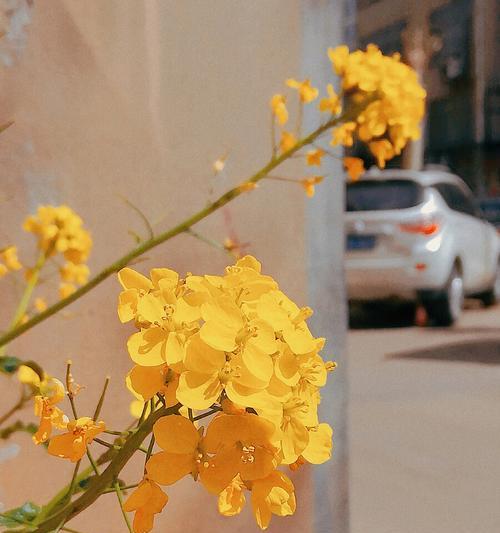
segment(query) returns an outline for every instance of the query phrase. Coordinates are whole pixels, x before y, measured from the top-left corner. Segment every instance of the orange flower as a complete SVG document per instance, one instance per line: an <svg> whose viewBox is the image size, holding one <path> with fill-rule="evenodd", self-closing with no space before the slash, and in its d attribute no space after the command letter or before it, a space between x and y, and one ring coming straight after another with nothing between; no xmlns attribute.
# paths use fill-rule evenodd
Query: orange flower
<svg viewBox="0 0 500 533"><path fill-rule="evenodd" d="M222 414L215 417L208 426L206 435L203 442L204 451L215 456L211 465L207 468L217 494L229 486L232 480L239 474L242 481L249 481L266 477L274 470L279 460L278 451L270 442L275 431L274 424L260 417L251 414L233 415Z"/></svg>
<svg viewBox="0 0 500 533"><path fill-rule="evenodd" d="M352 146L354 141L353 136L357 126L356 122L347 122L332 130L332 139L330 144L334 146L341 144L344 146Z"/></svg>
<svg viewBox="0 0 500 533"><path fill-rule="evenodd" d="M67 426L68 432L52 438L48 447L48 453L55 456L69 459L73 462L80 460L86 452L88 443L89 445L94 438L105 430L105 424L101 421L96 424L90 417L82 417L75 420L68 422Z"/></svg>
<svg viewBox="0 0 500 533"><path fill-rule="evenodd" d="M127 512L131 512L135 511L133 526L134 533L148 533L153 529L154 515L160 513L168 501L168 497L157 484L148 479L144 479L135 490L123 504L123 510Z"/></svg>
<svg viewBox="0 0 500 533"><path fill-rule="evenodd" d="M253 482L252 487L252 504L254 516L260 528L264 531L268 527L273 514L280 516L285 516L294 514L296 507L296 501L293 484L287 476L278 470L274 470L264 479L260 479Z"/></svg>
<svg viewBox="0 0 500 533"><path fill-rule="evenodd" d="M321 160L325 153L322 149L318 148L318 149L308 151L307 154L306 159L307 165L312 166L314 165L319 166L321 165Z"/></svg>
<svg viewBox="0 0 500 533"><path fill-rule="evenodd" d="M285 152L291 149L297 144L297 140L295 136L291 133L286 131L283 131L281 135L280 148L282 152Z"/></svg>
<svg viewBox="0 0 500 533"><path fill-rule="evenodd" d="M35 405L34 410L36 416L40 416L40 421L39 428L32 438L35 444L41 444L50 438L53 426L60 429L65 428L68 420L61 409L54 406L58 403L61 402L65 395L64 387L60 381L54 378L49 378L40 384L40 391L42 394L34 397Z"/></svg>
<svg viewBox="0 0 500 533"><path fill-rule="evenodd" d="M279 94L275 94L272 98L270 104L273 114L276 118L280 125L284 125L288 120L288 112L286 106L286 99L283 95Z"/></svg>
<svg viewBox="0 0 500 533"><path fill-rule="evenodd" d="M177 403L176 394L179 376L166 364L155 366L145 366L135 365L128 374L126 380L127 386L132 393L140 398L144 402L148 401L157 393L164 395L167 407L172 407Z"/></svg>
<svg viewBox="0 0 500 533"><path fill-rule="evenodd" d="M305 190L306 194L309 198L313 197L315 193L315 185L323 181L324 177L322 176L313 176L315 177L306 178L300 181Z"/></svg>
<svg viewBox="0 0 500 533"><path fill-rule="evenodd" d="M395 155L393 147L391 143L386 139L374 141L369 143L370 150L377 160L377 163L380 168L384 168L387 160L391 159Z"/></svg>
<svg viewBox="0 0 500 533"><path fill-rule="evenodd" d="M294 79L287 79L285 84L289 87L297 90L300 98L300 101L304 103L308 103L316 99L318 95L318 89L311 86L311 82L310 79L306 79L303 81L298 81Z"/></svg>
<svg viewBox="0 0 500 533"><path fill-rule="evenodd" d="M343 164L346 169L348 174L352 181L357 181L361 175L365 172L364 164L362 159L354 157L344 157Z"/></svg>

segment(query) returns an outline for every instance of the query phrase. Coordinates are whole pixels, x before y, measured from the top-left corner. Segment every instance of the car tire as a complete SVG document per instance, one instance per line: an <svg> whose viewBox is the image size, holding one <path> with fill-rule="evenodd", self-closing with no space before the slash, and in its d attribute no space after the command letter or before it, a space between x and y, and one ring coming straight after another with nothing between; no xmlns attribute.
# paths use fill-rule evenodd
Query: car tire
<svg viewBox="0 0 500 533"><path fill-rule="evenodd" d="M450 327L457 321L461 314L463 305L464 297L463 279L461 272L458 267L454 265L444 289L424 298L422 302L431 321L437 326Z"/></svg>
<svg viewBox="0 0 500 533"><path fill-rule="evenodd" d="M500 261L498 261L494 282L491 288L479 295L479 298L482 302L485 307L489 307L494 305L500 301Z"/></svg>

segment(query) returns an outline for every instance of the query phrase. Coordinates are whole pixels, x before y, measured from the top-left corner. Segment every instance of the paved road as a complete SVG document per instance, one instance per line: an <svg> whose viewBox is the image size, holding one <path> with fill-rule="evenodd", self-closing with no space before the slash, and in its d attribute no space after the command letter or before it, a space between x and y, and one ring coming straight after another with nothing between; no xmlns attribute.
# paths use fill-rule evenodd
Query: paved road
<svg viewBox="0 0 500 533"><path fill-rule="evenodd" d="M349 344L351 387L351 493L353 533L500 533L500 307L487 310L478 308L467 311L455 328L447 329L406 327L380 328L380 320L376 317L377 329L358 329L349 331Z"/></svg>

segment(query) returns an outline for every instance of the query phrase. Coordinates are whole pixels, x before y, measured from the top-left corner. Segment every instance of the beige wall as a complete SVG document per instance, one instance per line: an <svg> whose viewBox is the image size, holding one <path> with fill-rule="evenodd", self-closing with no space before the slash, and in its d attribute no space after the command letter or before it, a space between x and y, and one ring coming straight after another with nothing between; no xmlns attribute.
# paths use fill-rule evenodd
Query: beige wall
<svg viewBox="0 0 500 533"><path fill-rule="evenodd" d="M216 181L218 192L261 166L270 155L268 99L286 77L300 75L301 28L299 0L190 0L186 1L55 0L34 3L26 48L11 68L1 68L0 88L2 98L1 119L14 119L17 123L0 138L0 241L20 243L25 263L33 259L30 239L19 230L23 217L41 202L67 203L83 216L96 242L90 263L93 273L133 245L127 230L141 231L141 221L119 198L120 193L130 199L154 221L161 220L156 229L164 229L205 204L210 185L212 160L228 152L227 176ZM114 308L119 286L113 278L66 310L12 343L10 351L16 356L38 359L53 375L63 375L65 358L72 357L76 379L87 387L78 400L81 414L91 412L105 376L110 373L112 381L102 414L112 428L127 422L129 395L124 389L123 376L131 365L124 345L131 328L119 324ZM284 290L305 304L304 191L283 183L271 181L227 209L238 237L263 261L266 271L278 277ZM47 456L42 448L35 448L26 435L12 439L22 447L18 458L0 464L0 500L7 508L29 499L43 503L71 476L71 465ZM167 491L171 498L157 531L249 531L248 508L243 518L230 520L218 517L215 499L203 495L199 487L188 480ZM153 265L169 266L180 271L219 272L229 259L222 252L183 235L152 252L137 268L145 272ZM116 533L125 530L113 495L108 495L91 511L74 521L74 527L89 533ZM309 531L310 477L305 471L299 492L299 515L270 530ZM229 231L220 213L196 229L215 240L222 240ZM3 279L0 317L5 325L17 291ZM1 405L16 388L1 378ZM51 299L57 288L49 280L40 293ZM141 464L130 468L127 481L135 481L141 472Z"/></svg>

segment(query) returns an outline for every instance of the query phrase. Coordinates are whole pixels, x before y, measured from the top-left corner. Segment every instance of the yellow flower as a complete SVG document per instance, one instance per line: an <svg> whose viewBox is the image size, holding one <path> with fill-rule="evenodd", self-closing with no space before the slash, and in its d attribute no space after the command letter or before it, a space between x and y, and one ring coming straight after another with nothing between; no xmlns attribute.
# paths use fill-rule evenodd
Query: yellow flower
<svg viewBox="0 0 500 533"><path fill-rule="evenodd" d="M372 150L379 161L379 166L384 166L387 159L399 154L408 141L418 139L420 135L420 122L424 114L426 93L420 84L416 72L410 67L401 62L399 54L384 56L376 45L368 45L366 51L358 50L350 53L345 45L328 51L336 73L340 75L347 107L360 108L354 128L350 127L346 130L345 125L333 130L332 144L342 144L350 147L353 143L353 136L355 131L361 141L368 143L373 142L377 143Z"/></svg>
<svg viewBox="0 0 500 533"><path fill-rule="evenodd" d="M327 423L322 423L315 427L309 428L309 439L308 444L302 453L303 458L310 463L315 464L322 464L331 458L332 448L332 440L333 430Z"/></svg>
<svg viewBox="0 0 500 533"><path fill-rule="evenodd" d="M259 527L263 530L267 529L271 520L272 514L279 516L284 516L293 515L296 509L296 501L294 487L289 478L282 472L275 470L269 474L266 478L257 480L252 483L252 504L254 516Z"/></svg>
<svg viewBox="0 0 500 533"><path fill-rule="evenodd" d="M306 159L307 165L312 166L316 165L317 166L321 166L321 160L325 153L321 148L317 148L319 149L310 150L307 152Z"/></svg>
<svg viewBox="0 0 500 533"><path fill-rule="evenodd" d="M67 206L63 205L58 207L52 206L39 206L36 216L29 216L25 221L23 227L26 231L33 233L38 237L38 245L39 249L45 252L50 256L59 253L63 254L66 259L76 264L82 263L86 261L89 255L92 245L92 240L90 234L82 227L83 222L79 216L71 209Z"/></svg>
<svg viewBox="0 0 500 533"><path fill-rule="evenodd" d="M173 484L185 476L191 474L196 480L199 475L201 481L207 490L218 493L223 487L217 491L220 484L215 475L215 471L211 465L211 459L207 456L200 432L196 430L192 422L180 415L170 415L162 418L155 423L153 430L156 442L163 451L155 454L149 459L146 465L147 474L150 479L162 485L169 485Z"/></svg>
<svg viewBox="0 0 500 533"><path fill-rule="evenodd" d="M369 143L370 150L377 159L377 163L379 167L384 168L387 160L391 159L395 155L393 147L391 143L386 139L374 141Z"/></svg>
<svg viewBox="0 0 500 533"><path fill-rule="evenodd" d="M349 49L346 45L342 45L335 48L328 48L328 56L334 67L336 74L341 75L343 74L347 65L348 60L349 56Z"/></svg>
<svg viewBox="0 0 500 533"><path fill-rule="evenodd" d="M334 146L341 144L348 147L352 146L354 141L353 136L357 126L355 122L350 121L343 124L337 127L332 130L332 139L330 144Z"/></svg>
<svg viewBox="0 0 500 533"><path fill-rule="evenodd" d="M355 157L343 157L343 164L346 169L348 174L352 181L357 181L361 175L365 172L364 163L362 159Z"/></svg>
<svg viewBox="0 0 500 533"><path fill-rule="evenodd" d="M271 444L271 438L274 432L274 427L272 423L256 415L251 414L235 415L220 414L211 421L207 429L207 433L203 441L203 446L206 453L214 455L211 465L206 469L212 474L212 480L216 480L211 488L216 489L217 494L224 490L238 474L243 482L251 481L264 478L274 470L279 460L278 449Z"/></svg>
<svg viewBox="0 0 500 533"><path fill-rule="evenodd" d="M280 125L284 125L288 120L288 111L286 107L286 99L284 95L280 94L274 94L270 102L270 106L273 114Z"/></svg>
<svg viewBox="0 0 500 533"><path fill-rule="evenodd" d="M1 263L0 264L0 278L6 275L9 271L5 265Z"/></svg>
<svg viewBox="0 0 500 533"><path fill-rule="evenodd" d="M314 339L306 324L305 320L311 316L313 312L309 307L300 308L293 302L282 292L278 290L268 292L261 297L257 305L257 312L261 319L269 324L273 329L288 345L293 353L298 354L306 354L316 350L316 345Z"/></svg>
<svg viewBox="0 0 500 533"><path fill-rule="evenodd" d="M319 106L320 111L324 112L328 112L334 115L340 114L342 107L341 102L339 97L334 90L332 84L328 84L327 87L328 97L321 99Z"/></svg>
<svg viewBox="0 0 500 533"><path fill-rule="evenodd" d="M309 198L313 197L315 193L315 185L322 182L324 178L323 176L316 176L307 178L301 180L301 184L305 190L306 194Z"/></svg>
<svg viewBox="0 0 500 533"><path fill-rule="evenodd" d="M60 283L59 288L59 294L61 299L63 299L69 296L75 292L76 288L73 284L69 283Z"/></svg>
<svg viewBox="0 0 500 533"><path fill-rule="evenodd" d="M246 501L245 495L244 493L245 485L242 481L238 474L231 482L232 483L220 493L218 499L218 512L224 516L234 516L240 513L243 508Z"/></svg>
<svg viewBox="0 0 500 533"><path fill-rule="evenodd" d="M86 452L88 446L96 436L103 432L106 428L104 422L100 421L97 423L88 417L81 417L67 423L67 428L68 432L54 437L50 440L48 448L48 453L55 456L68 459L73 462L80 460Z"/></svg>
<svg viewBox="0 0 500 533"><path fill-rule="evenodd" d="M47 305L46 301L42 298L41 297L37 297L36 299L35 297L34 304L35 308L38 312L42 312L46 310L47 309Z"/></svg>
<svg viewBox="0 0 500 533"><path fill-rule="evenodd" d="M298 90L299 96L302 103L308 103L316 99L318 95L318 89L311 86L311 82L309 78L301 82L293 79L286 80L286 85L291 88Z"/></svg>
<svg viewBox="0 0 500 533"><path fill-rule="evenodd" d="M156 366L167 363L172 367L182 361L184 354L184 346L186 339L198 329L197 322L200 316L199 307L188 302L189 296L184 296L186 289L185 285L179 281L177 273L167 269L155 269L151 271L152 281L147 283L147 279L140 275L131 276L134 271L130 269L125 269L120 272L122 284L127 287L120 297L119 312L122 322L134 317L141 327L140 331L132 335L129 339L127 345L130 356L135 363L144 366ZM134 287L131 285L141 283L151 287L148 293L145 288Z"/></svg>
<svg viewBox="0 0 500 533"><path fill-rule="evenodd" d="M154 515L160 513L168 502L168 497L155 482L145 478L123 504L123 510L127 512L135 512L133 524L133 529L134 533L148 533L153 529L154 519Z"/></svg>
<svg viewBox="0 0 500 533"><path fill-rule="evenodd" d="M30 383L34 386L39 388L40 394L34 397L34 414L40 418L40 422L38 430L32 437L35 444L39 444L44 442L50 438L53 427L61 429L66 427L68 420L62 410L55 406L64 399L65 395L64 387L60 381L54 378L47 378L40 382L39 378L33 371L34 376L29 373L26 366L19 376L20 381L26 383L31 379Z"/></svg>
<svg viewBox="0 0 500 533"><path fill-rule="evenodd" d="M17 254L17 246L9 246L1 251L0 257L4 262L8 270L13 271L22 269L22 264L19 262Z"/></svg>
<svg viewBox="0 0 500 533"><path fill-rule="evenodd" d="M297 144L297 140L295 136L291 133L286 131L282 131L281 136L280 145L280 149L283 153L291 149Z"/></svg>
<svg viewBox="0 0 500 533"><path fill-rule="evenodd" d="M127 386L131 392L140 398L144 402L148 401L157 394L161 394L165 398L167 407L171 407L177 404L176 393L178 382L178 375L165 364L156 366L134 366L127 376L126 381Z"/></svg>
<svg viewBox="0 0 500 533"><path fill-rule="evenodd" d="M249 343L237 353L226 352L222 349L217 349L202 340L200 335L196 334L188 341L184 363L186 369L180 376L177 398L183 404L194 409L203 409L207 408L219 399L220 395L224 391L230 400L237 404L252 406L257 406L266 403L265 389L269 383L272 373L273 365L271 357L259 349L257 345ZM207 336L217 341L216 333L210 332ZM225 335L220 340L224 343L230 341Z"/></svg>
<svg viewBox="0 0 500 533"><path fill-rule="evenodd" d="M40 385L40 378L38 374L30 367L26 365L20 365L17 372L17 378L21 383L30 385L35 388L39 389Z"/></svg>
<svg viewBox="0 0 500 533"><path fill-rule="evenodd" d="M118 313L120 320L124 323L136 318L137 314L137 305L139 298L153 290L153 284L151 280L130 268L126 267L121 270L118 274L118 279L124 290L119 295ZM173 281L177 286L178 276L175 274Z"/></svg>
<svg viewBox="0 0 500 533"><path fill-rule="evenodd" d="M81 285L85 284L87 282L90 272L89 267L85 264L75 264L69 261L60 269L60 275L62 280L68 282L75 283Z"/></svg>

